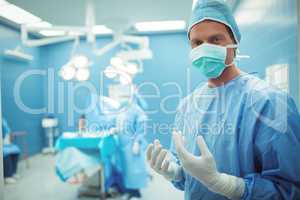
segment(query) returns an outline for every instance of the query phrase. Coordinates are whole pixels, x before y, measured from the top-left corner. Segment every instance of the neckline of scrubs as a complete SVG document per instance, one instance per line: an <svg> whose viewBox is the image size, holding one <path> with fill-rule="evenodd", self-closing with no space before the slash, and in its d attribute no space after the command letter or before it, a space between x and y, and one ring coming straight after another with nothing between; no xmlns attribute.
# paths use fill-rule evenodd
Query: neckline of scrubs
<svg viewBox="0 0 300 200"><path fill-rule="evenodd" d="M197 97L200 93L200 96L204 95L207 97L211 97L211 100L206 102L207 103L201 103L203 108L203 110L207 110L211 106L213 102L212 99L217 98L224 98L224 96L229 87L236 86L238 81L239 81L248 74L244 72L241 72L241 73L231 80L222 86L212 88L208 86L208 83L204 84L206 85L199 86L197 90L194 92L192 96L193 102L197 102ZM224 112L219 112L218 114L218 118L222 118L224 114Z"/></svg>
<svg viewBox="0 0 300 200"><path fill-rule="evenodd" d="M240 74L235 77L231 80L224 84L220 86L214 87L209 87L208 82L204 85L204 89L207 91L211 91L212 92L217 91L221 91L229 87L246 75L248 74L244 72L241 72Z"/></svg>

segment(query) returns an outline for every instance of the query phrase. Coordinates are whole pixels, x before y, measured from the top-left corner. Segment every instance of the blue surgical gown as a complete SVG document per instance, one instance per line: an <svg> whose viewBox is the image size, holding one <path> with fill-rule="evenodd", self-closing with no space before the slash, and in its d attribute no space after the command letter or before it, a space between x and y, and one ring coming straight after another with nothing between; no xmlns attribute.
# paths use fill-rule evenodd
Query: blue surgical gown
<svg viewBox="0 0 300 200"><path fill-rule="evenodd" d="M87 121L86 127L90 132L96 131L94 132L100 131L107 130L111 128L115 125L115 121L117 109L113 107L112 103L111 103L109 98L103 96L99 96L96 94L91 94L90 98L87 98L86 105L88 107L92 108L94 109L88 111L85 113Z"/></svg>
<svg viewBox="0 0 300 200"><path fill-rule="evenodd" d="M186 148L195 155L199 156L200 153L195 142L195 137L200 134L203 136L216 161L218 171L243 178L246 186L242 199L247 200L262 199L260 200L300 199L300 118L299 113L293 100L284 92L278 90L270 86L265 82L251 75L242 74L223 86L216 88L210 88L206 85L198 88L189 96L184 99L179 106L175 121L175 127L186 137ZM227 198L210 191L198 181L182 170L183 177L181 181L172 183L179 189L185 191L185 200L222 200ZM176 160L176 152L172 143L171 148Z"/></svg>
<svg viewBox="0 0 300 200"><path fill-rule="evenodd" d="M148 173L146 167L145 158L145 154L147 143L144 137L146 132L147 117L144 111L136 104L131 104L118 114L116 125L119 131L119 147L122 163L122 172L126 189L138 189L142 188L146 186L148 181ZM132 149L134 142L138 142L140 145L140 152L137 156L133 154Z"/></svg>
<svg viewBox="0 0 300 200"><path fill-rule="evenodd" d="M5 157L12 154L20 154L21 152L20 148L17 145L13 144L4 144L3 147L3 156ZM12 132L5 118L2 118L2 135L3 139Z"/></svg>

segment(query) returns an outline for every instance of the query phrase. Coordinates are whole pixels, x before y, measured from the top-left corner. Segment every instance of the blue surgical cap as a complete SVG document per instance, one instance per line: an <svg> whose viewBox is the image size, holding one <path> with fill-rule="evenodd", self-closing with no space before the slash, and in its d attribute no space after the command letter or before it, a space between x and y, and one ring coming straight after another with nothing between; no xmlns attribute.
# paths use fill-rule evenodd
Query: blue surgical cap
<svg viewBox="0 0 300 200"><path fill-rule="evenodd" d="M210 20L222 23L228 26L231 30L234 36L235 41L238 45L241 39L241 34L234 18L231 10L228 6L224 1L225 0L198 0L192 12L192 14L189 25L188 32L188 37L193 26L205 20Z"/></svg>

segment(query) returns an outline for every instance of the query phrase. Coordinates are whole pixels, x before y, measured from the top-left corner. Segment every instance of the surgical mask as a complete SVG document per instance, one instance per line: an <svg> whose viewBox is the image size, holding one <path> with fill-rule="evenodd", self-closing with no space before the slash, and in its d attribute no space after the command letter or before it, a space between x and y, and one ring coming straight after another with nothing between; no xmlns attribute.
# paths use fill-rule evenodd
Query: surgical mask
<svg viewBox="0 0 300 200"><path fill-rule="evenodd" d="M236 48L239 46L237 45L228 45L224 47L222 46L206 43L203 44L191 50L190 57L191 60L193 65L201 71L203 75L210 79L211 78L216 78L220 76L222 74L226 67L230 66L233 62L231 64L227 65L225 63L227 55L227 49L230 48Z"/></svg>

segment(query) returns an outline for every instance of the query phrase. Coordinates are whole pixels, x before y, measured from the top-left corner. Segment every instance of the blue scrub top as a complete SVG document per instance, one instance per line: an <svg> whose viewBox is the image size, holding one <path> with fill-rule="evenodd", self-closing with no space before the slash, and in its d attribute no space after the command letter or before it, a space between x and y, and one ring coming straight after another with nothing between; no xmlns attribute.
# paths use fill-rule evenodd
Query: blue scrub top
<svg viewBox="0 0 300 200"><path fill-rule="evenodd" d="M116 125L119 131L118 134L122 168L122 172L126 189L140 189L146 187L148 182L148 172L146 166L145 152L147 146L147 142L145 139L147 124L148 119L146 114L138 105L133 103L124 109L117 117L116 121ZM140 151L138 155L134 155L132 150L133 144L137 141L140 145Z"/></svg>
<svg viewBox="0 0 300 200"><path fill-rule="evenodd" d="M242 74L222 87L216 88L210 88L206 85L197 89L189 96L185 98L179 106L175 121L175 127L185 135L187 143L186 148L195 155L201 155L195 142L196 136L201 134L205 140L216 161L217 167L220 172L244 178L246 185L245 191L242 200L261 199L267 200L284 199L300 199L300 164L299 160L300 144L300 115L293 100L284 92L278 90L270 86L265 82L251 75ZM224 200L227 198L210 191L198 181L182 170L184 178L179 182L174 182L175 187L185 191L185 200ZM176 158L176 152L172 143L171 148Z"/></svg>
<svg viewBox="0 0 300 200"><path fill-rule="evenodd" d="M16 154L20 154L21 152L20 148L17 145L13 144L4 144L3 147L3 156L5 157L9 155ZM7 119L2 118L2 135L3 139L12 132L6 120Z"/></svg>

